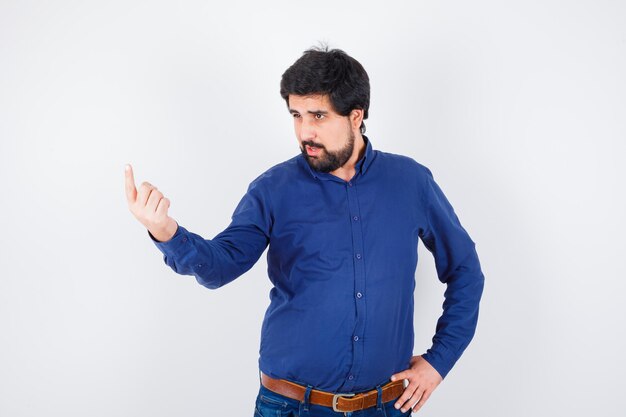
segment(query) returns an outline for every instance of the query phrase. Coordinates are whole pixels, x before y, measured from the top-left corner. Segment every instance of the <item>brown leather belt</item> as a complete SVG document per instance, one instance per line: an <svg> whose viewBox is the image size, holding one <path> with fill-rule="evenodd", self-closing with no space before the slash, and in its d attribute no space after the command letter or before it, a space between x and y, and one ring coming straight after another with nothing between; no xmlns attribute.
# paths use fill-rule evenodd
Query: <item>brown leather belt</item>
<svg viewBox="0 0 626 417"><path fill-rule="evenodd" d="M309 397L310 403L333 408L334 411L343 412L347 412L360 410L377 405L377 399L378 391L375 389L369 391L358 393L337 393L339 394L313 389L311 389ZM261 372L261 384L268 389L277 393L302 402L306 391L306 387L284 379L275 379ZM382 403L387 402L397 398L404 392L404 382L401 378L401 380L390 382L382 386Z"/></svg>

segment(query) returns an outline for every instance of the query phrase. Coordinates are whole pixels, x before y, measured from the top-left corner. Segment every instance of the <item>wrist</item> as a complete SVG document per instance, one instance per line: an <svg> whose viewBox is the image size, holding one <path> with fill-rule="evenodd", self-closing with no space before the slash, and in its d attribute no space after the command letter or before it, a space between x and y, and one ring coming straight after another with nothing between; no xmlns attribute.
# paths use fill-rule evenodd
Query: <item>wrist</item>
<svg viewBox="0 0 626 417"><path fill-rule="evenodd" d="M154 238L161 243L164 243L172 239L178 229L178 224L173 218L165 227L161 229L148 229Z"/></svg>

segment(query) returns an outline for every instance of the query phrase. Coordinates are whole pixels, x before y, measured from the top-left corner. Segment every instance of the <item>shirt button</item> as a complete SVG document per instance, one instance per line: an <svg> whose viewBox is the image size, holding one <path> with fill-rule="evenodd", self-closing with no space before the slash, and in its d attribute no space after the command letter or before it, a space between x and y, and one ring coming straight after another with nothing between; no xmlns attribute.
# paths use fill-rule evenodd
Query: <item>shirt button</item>
<svg viewBox="0 0 626 417"><path fill-rule="evenodd" d="M357 259L361 259L361 254L359 253L357 253L356 256Z"/></svg>
<svg viewBox="0 0 626 417"><path fill-rule="evenodd" d="M348 183L349 186L352 186L352 182L350 180Z"/></svg>
<svg viewBox="0 0 626 417"><path fill-rule="evenodd" d="M355 215L353 218L353 220L357 221L358 220L358 216Z"/></svg>
<svg viewBox="0 0 626 417"><path fill-rule="evenodd" d="M354 378L354 376L353 375L349 375L348 379L351 380L355 379Z"/></svg>
<svg viewBox="0 0 626 417"><path fill-rule="evenodd" d="M362 298L362 293L361 292L357 292L356 296L358 297L356 298Z"/></svg>
<svg viewBox="0 0 626 417"><path fill-rule="evenodd" d="M198 264L197 267L200 268L202 267L202 264Z"/></svg>
<svg viewBox="0 0 626 417"><path fill-rule="evenodd" d="M353 340L354 338L354 341L358 341L359 337L358 336L354 336Z"/></svg>
<svg viewBox="0 0 626 417"><path fill-rule="evenodd" d="M187 237L185 237L187 236L183 237L182 241L185 242L187 241Z"/></svg>

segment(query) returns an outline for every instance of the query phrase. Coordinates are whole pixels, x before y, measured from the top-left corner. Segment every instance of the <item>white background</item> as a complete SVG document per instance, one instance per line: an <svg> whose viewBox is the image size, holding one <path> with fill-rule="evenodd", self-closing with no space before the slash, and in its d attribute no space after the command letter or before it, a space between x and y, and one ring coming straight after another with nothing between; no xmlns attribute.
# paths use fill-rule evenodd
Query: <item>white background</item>
<svg viewBox="0 0 626 417"><path fill-rule="evenodd" d="M250 2L5 1L0 2L0 276L0 416L251 416L259 384L257 362L262 316L269 302L265 254L249 272L215 292L198 285L193 277L178 275L166 266L141 224L129 213L124 192L124 164L133 164L137 183L151 181L172 200L170 214L188 229L210 239L223 229L250 181L269 167L299 153L292 122L279 93L280 75L309 47L324 41L349 53L363 64L371 79L371 106L366 133L376 149L407 155L430 167L477 246L486 280L476 336L454 368L416 416L615 416L623 411L624 285L626 83L626 6L623 1L518 1ZM416 297L415 355L429 348L445 287L436 278L433 259L420 242Z"/></svg>

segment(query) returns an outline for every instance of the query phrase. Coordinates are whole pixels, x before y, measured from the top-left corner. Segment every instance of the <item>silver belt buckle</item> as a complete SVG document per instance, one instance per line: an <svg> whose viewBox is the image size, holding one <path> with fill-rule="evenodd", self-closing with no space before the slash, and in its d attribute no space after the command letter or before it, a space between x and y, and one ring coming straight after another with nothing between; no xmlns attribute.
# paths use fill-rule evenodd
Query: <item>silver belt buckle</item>
<svg viewBox="0 0 626 417"><path fill-rule="evenodd" d="M355 393L348 393L350 394L342 393L337 393L339 394L334 394L332 403L332 407L335 412L345 412L342 410L338 410L337 407L337 402L339 397L352 397L356 395Z"/></svg>

